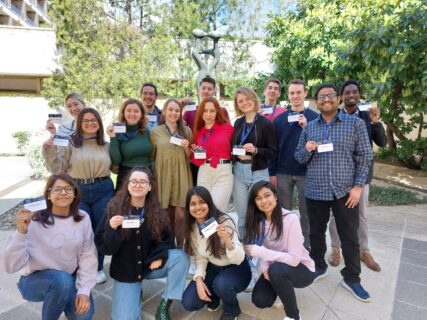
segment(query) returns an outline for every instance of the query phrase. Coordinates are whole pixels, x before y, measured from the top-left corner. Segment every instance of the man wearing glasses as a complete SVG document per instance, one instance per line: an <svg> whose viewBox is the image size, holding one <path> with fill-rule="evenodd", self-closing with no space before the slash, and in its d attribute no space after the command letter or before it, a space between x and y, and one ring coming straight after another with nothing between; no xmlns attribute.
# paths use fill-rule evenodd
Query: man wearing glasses
<svg viewBox="0 0 427 320"><path fill-rule="evenodd" d="M145 111L145 115L147 119L147 125L148 131L158 126L159 121L161 113L161 110L155 105L157 97L158 97L158 93L157 89L155 85L151 83L144 83L141 88L140 93L142 103Z"/></svg>
<svg viewBox="0 0 427 320"><path fill-rule="evenodd" d="M314 281L327 276L327 265L325 261L326 245L325 234L330 216L331 208L335 219L344 257L345 267L340 271L343 277L342 286L351 292L354 297L364 302L370 301L370 296L360 283L360 253L358 237L359 217L358 205L361 193L366 181L373 158L372 150L364 121L357 117L351 116L337 110L340 99L336 87L331 84L323 84L316 90L315 95L317 106L321 114L303 129L294 157L301 163L306 163L308 168L306 179L305 195L310 226L311 258L315 261L317 277Z"/></svg>

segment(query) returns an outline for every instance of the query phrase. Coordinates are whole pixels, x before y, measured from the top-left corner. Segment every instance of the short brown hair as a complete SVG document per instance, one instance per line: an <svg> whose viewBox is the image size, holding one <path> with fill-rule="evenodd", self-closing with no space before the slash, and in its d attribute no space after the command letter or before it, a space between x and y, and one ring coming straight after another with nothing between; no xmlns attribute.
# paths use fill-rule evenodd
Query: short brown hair
<svg viewBox="0 0 427 320"><path fill-rule="evenodd" d="M281 91L281 81L279 79L271 78L269 79L265 82L264 89L265 90L269 84L273 82L274 83L278 84L279 86L279 91Z"/></svg>
<svg viewBox="0 0 427 320"><path fill-rule="evenodd" d="M306 91L307 90L305 84L306 83L302 80L298 79L295 79L290 82L289 83L287 89L289 90L290 85L294 84L297 85L302 85L304 87L304 91Z"/></svg>

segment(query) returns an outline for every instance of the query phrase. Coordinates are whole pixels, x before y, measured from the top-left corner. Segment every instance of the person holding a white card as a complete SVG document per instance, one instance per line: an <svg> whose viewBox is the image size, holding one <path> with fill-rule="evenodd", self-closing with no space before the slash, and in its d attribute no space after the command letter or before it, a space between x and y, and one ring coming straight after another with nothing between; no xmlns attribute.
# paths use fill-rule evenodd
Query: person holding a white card
<svg viewBox="0 0 427 320"><path fill-rule="evenodd" d="M140 95L143 105L145 112L145 117L147 121L147 125L146 126L148 130L151 130L158 126L160 118L162 112L156 105L156 101L158 94L157 87L152 83L144 83L140 90Z"/></svg>
<svg viewBox="0 0 427 320"><path fill-rule="evenodd" d="M158 126L150 131L150 139L153 145L153 156L155 160L155 174L158 187L159 200L162 208L167 209L170 221L171 230L175 232L177 246L181 248L183 244L185 195L192 186L192 179L189 164L189 158L191 154L190 142L192 136L191 131L185 124L182 118L182 107L179 101L171 98L166 101L163 107L163 112Z"/></svg>
<svg viewBox="0 0 427 320"><path fill-rule="evenodd" d="M105 216L96 233L95 241L99 251L112 256L110 268L110 274L114 281L112 301L112 320L140 320L142 283L143 279L152 279L167 278L161 301L156 311L156 319L171 319L169 309L173 300L181 300L189 267L189 259L182 249L174 249L174 238L169 226L169 221L166 211L162 209L158 200L155 181L150 169L143 167L137 167L132 169L124 181L121 188L110 202Z"/></svg>
<svg viewBox="0 0 427 320"><path fill-rule="evenodd" d="M342 244L345 266L341 271L343 277L342 286L351 292L356 299L365 302L371 301L369 294L361 285L360 275L361 271L360 260L360 250L358 238L359 217L358 206L362 189L364 187L373 158L372 150L365 124L360 118L348 115L337 111L340 99L337 88L332 84L323 84L316 90L315 95L317 106L321 114L314 120L308 123L303 130L295 154L296 161L307 164L307 176L305 194L310 227L310 243L311 247L310 256L315 262L317 275L316 280L327 276L327 265L325 261L326 245L325 234L331 208L336 221L339 237Z"/></svg>
<svg viewBox="0 0 427 320"><path fill-rule="evenodd" d="M298 215L280 207L277 191L269 181L259 181L252 186L248 202L248 210L245 223L246 234L245 239L247 253L255 259L260 258L262 274L256 283L252 295L252 301L258 308L267 308L272 307L278 295L284 306L286 314L285 320L296 320L300 319L294 288L303 288L309 286L315 278L315 262L310 258L308 250L303 245L304 240Z"/></svg>
<svg viewBox="0 0 427 320"><path fill-rule="evenodd" d="M214 203L222 212L227 212L230 198L233 188L233 177L231 161L231 140L234 129L227 120L222 112L218 101L214 98L205 98L199 105L196 119L194 129L192 149L193 150L192 161L199 169L197 179L197 185L203 186L211 192Z"/></svg>
<svg viewBox="0 0 427 320"><path fill-rule="evenodd" d="M257 181L269 179L268 162L274 160L277 155L276 133L272 123L263 116L258 113L260 106L258 97L254 91L249 88L243 87L236 90L234 97L234 106L236 115L242 116L235 121L234 126L235 130L232 139L232 155L234 176L233 195L233 199L238 218L238 226L239 236L243 239L245 231L244 227L248 197L251 186Z"/></svg>
<svg viewBox="0 0 427 320"><path fill-rule="evenodd" d="M310 246L309 235L309 224L304 191L305 187L307 166L298 162L295 158L294 155L301 133L306 124L318 117L318 113L303 106L308 93L304 81L296 79L288 83L287 93L290 104L290 108L276 118L273 123L275 128L278 147L278 157L269 163L270 182L277 188L281 204L288 210L293 210L293 197L295 186L298 192L298 200L301 225L303 231L305 247L309 250Z"/></svg>
<svg viewBox="0 0 427 320"><path fill-rule="evenodd" d="M89 108L85 108L79 114L77 118L77 126L76 131L71 134L69 138L69 144L65 147L58 147L51 138L44 143L42 153L49 171L55 174L63 172L67 173L75 180L79 187L82 195L79 208L88 213L91 219L93 229L95 230L102 218L108 203L114 194L114 186L110 176L110 171L111 161L109 153L109 145L104 139L104 131L102 121L99 114L95 109ZM106 281L106 276L103 270L104 255L100 254L98 256L99 261L98 266L97 283L101 283Z"/></svg>
<svg viewBox="0 0 427 320"><path fill-rule="evenodd" d="M370 103L368 111L364 111L360 103L361 88L358 82L354 80L348 80L341 86L341 93L343 97L344 106L341 112L358 117L364 121L367 129L371 147L373 142L380 147L385 147L387 144L387 137L383 126L380 120L380 112L378 108L373 108ZM380 265L375 261L369 250L367 214L368 208L369 188L369 184L372 180L373 176L373 163L372 161L366 183L362 191L359 203L359 227L358 234L361 252L360 255L361 260L372 270L379 272L381 269ZM334 217L332 215L329 225L329 230L331 241L332 252L328 259L329 264L337 267L340 263L340 248L341 246ZM366 107L367 103L362 106Z"/></svg>
<svg viewBox="0 0 427 320"><path fill-rule="evenodd" d="M46 124L46 128L52 135L56 134L60 136L68 136L75 131L76 127L76 123L77 117L80 111L84 109L86 105L84 101L80 95L76 93L69 93L65 98L65 104L66 108L73 120L67 123L63 123L62 116L58 122L54 122L50 117ZM55 124L59 125L57 131Z"/></svg>
<svg viewBox="0 0 427 320"><path fill-rule="evenodd" d="M271 78L273 79L268 79L265 83L264 90L264 94L265 98L264 102L261 106L260 112L264 117L273 122L276 117L286 111L286 109L277 103L281 93L281 84L280 80Z"/></svg>
<svg viewBox="0 0 427 320"><path fill-rule="evenodd" d="M122 105L119 111L118 118L118 123L124 124L121 129L119 125L110 125L107 129L107 133L110 137L110 147L109 151L111 159L113 165L119 166L119 170L117 178L116 190L120 189L123 180L131 169L138 166L145 166L152 167L151 155L153 150L149 135L149 131L146 125L144 108L141 102L136 99L127 99Z"/></svg>
<svg viewBox="0 0 427 320"><path fill-rule="evenodd" d="M20 209L16 216L17 231L7 240L3 253L4 268L7 273L22 272L18 284L18 288L25 300L36 302L43 302L42 311L42 320L59 319L63 311L68 319L90 320L94 312L94 303L90 293L96 283L97 268L98 264L90 218L86 212L79 210L80 192L76 184L68 174L52 175L47 181L44 193L45 203L44 209L34 212L24 209Z"/></svg>
<svg viewBox="0 0 427 320"><path fill-rule="evenodd" d="M239 240L235 224L231 218L217 209L208 190L204 187L196 186L188 191L186 201L185 228L185 242L184 249L187 254L194 257L196 268L193 279L187 287L183 295L183 304L185 309L191 311L199 310L206 305L209 311L215 311L219 309L221 299L223 303L223 312L220 319L225 320L237 319L241 312L237 298L237 294L245 289L251 280L251 271L242 245Z"/></svg>

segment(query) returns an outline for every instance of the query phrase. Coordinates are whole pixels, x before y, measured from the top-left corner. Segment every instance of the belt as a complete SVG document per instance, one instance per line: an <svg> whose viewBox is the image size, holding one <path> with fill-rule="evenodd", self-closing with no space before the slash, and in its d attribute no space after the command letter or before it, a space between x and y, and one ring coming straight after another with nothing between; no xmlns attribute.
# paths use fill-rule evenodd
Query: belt
<svg viewBox="0 0 427 320"><path fill-rule="evenodd" d="M104 177L97 178L79 179L73 179L76 183L81 184L93 184L93 183L102 181L111 178L108 176Z"/></svg>
<svg viewBox="0 0 427 320"><path fill-rule="evenodd" d="M236 158L236 161L241 163L244 164L251 164L253 162L252 159L243 160L238 158Z"/></svg>
<svg viewBox="0 0 427 320"><path fill-rule="evenodd" d="M226 164L231 163L231 160L228 160L222 159L220 160L219 160L218 164ZM211 163L211 160L207 160L204 162L208 164Z"/></svg>

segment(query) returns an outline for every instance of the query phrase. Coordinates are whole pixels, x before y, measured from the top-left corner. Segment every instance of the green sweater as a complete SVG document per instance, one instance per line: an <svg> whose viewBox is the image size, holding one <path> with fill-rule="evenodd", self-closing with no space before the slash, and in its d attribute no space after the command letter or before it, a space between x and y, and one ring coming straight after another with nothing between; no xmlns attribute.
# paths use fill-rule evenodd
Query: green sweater
<svg viewBox="0 0 427 320"><path fill-rule="evenodd" d="M109 153L113 164L127 167L146 166L150 166L152 162L150 158L153 148L149 136L149 131L145 129L144 133L139 132L132 138L128 139L125 134L116 134L117 137L111 138ZM130 136L138 130L138 125L131 126L127 126L127 132Z"/></svg>

